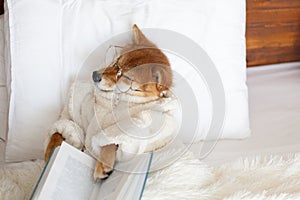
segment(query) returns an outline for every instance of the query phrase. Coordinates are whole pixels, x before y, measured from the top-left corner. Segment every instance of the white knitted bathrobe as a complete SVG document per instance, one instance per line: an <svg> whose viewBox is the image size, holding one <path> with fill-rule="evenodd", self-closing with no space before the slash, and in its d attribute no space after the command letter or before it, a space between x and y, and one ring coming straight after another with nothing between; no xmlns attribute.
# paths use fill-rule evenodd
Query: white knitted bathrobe
<svg viewBox="0 0 300 200"><path fill-rule="evenodd" d="M116 94L113 92L104 92L94 87L93 83L87 82L76 82L71 86L68 98L62 113L60 119L54 123L47 135L45 142L45 147L50 139L51 135L57 132L62 134L65 139L65 141L79 149L83 149L85 146L85 151L93 156L98 157L100 152L100 147L110 144L118 144L117 156L117 160L125 160L130 159L133 155L155 150L162 147L171 141L177 131L177 121L175 115L178 111L178 103L173 96L151 100L139 97L135 98L131 97L125 93L119 95L119 101L114 103L112 100ZM127 103L130 98L130 104Z"/></svg>

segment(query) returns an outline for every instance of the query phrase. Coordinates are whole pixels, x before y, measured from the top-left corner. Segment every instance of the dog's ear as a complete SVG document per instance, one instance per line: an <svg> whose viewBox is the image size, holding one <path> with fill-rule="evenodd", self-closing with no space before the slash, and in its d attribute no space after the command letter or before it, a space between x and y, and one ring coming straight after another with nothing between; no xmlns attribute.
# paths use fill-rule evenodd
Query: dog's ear
<svg viewBox="0 0 300 200"><path fill-rule="evenodd" d="M132 30L133 28L133 40L134 44L141 45L154 46L154 44L149 40L148 39L142 32L138 27L136 24L134 24Z"/></svg>
<svg viewBox="0 0 300 200"><path fill-rule="evenodd" d="M158 91L160 91L160 92L165 90L169 90L169 89L172 85L172 73L170 68L165 66L157 65L155 66L153 66L151 70L152 72L153 81L156 83Z"/></svg>

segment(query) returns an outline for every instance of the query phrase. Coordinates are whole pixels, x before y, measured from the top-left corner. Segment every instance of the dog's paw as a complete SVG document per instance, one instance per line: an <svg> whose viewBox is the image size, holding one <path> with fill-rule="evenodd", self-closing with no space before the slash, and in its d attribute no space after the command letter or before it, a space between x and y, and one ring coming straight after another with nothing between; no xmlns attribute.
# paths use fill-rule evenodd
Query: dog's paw
<svg viewBox="0 0 300 200"><path fill-rule="evenodd" d="M94 180L96 181L100 179L103 180L109 177L109 175L113 172L113 168L110 166L103 163L99 161L98 161L95 166L94 173Z"/></svg>

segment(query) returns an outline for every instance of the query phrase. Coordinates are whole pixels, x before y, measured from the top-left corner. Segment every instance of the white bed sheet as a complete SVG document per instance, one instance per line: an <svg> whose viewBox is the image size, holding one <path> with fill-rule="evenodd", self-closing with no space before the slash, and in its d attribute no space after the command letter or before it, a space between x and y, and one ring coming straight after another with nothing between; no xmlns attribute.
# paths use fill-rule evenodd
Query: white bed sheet
<svg viewBox="0 0 300 200"><path fill-rule="evenodd" d="M293 63L288 63L255 67L247 69L247 73L249 92L250 125L252 133L252 137L242 140L222 140L218 142L213 150L204 160L213 165L220 164L224 162L232 160L242 156L248 156L263 155L278 154L285 155L289 153L300 152L300 61ZM199 144L194 144L191 149L197 155L199 151Z"/></svg>

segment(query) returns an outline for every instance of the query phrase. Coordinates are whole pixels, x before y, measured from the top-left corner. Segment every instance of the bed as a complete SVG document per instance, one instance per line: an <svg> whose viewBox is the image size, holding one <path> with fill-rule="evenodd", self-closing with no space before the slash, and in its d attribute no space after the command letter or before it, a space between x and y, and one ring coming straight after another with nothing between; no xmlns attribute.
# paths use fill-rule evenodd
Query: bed
<svg viewBox="0 0 300 200"><path fill-rule="evenodd" d="M280 94L285 91L279 85L287 84L286 87L293 88L296 92L300 83L297 80L297 69L299 69L297 61L300 60L300 39L300 34L299 30L300 24L300 9L299 11L300 2L296 1L284 1L280 0L272 1L261 1L247 0L247 26L246 30L247 52L247 74L249 91L251 128L254 137L248 139L243 141L237 142L238 146L235 148L242 147L247 147L247 142L249 141L248 151L250 151L252 145L259 145L257 147L253 146L252 153L258 152L263 149L263 144L255 143L255 140L260 141L267 132L262 129L265 122L274 122L274 129L278 138L278 143L274 143L274 148L280 149L281 139L279 134L287 134L280 130L284 127L291 127L291 131L292 137L287 137L287 141L286 145L291 147L291 150L296 151L296 142L297 120L299 120L297 100L299 100L297 93L285 92L286 98L280 98ZM290 124L285 126L276 122L276 116L270 113L275 107L283 109L277 112L286 113L285 122ZM222 145L218 143L216 150L224 151L228 146L228 152L233 154L242 155L244 154L232 153L237 151L230 141L222 141ZM5 84L2 77L1 88L2 92L1 99L1 106L4 107L7 101L7 97L3 88ZM1 147L3 150L6 126L2 125ZM277 97L269 100L269 112L263 112L264 106L273 94ZM0 1L0 14L4 14L4 1ZM284 63L282 62L295 62L286 64L272 65L268 64ZM261 96L262 90L268 92L268 95ZM6 120L3 116L7 113L2 113L2 120ZM288 98L288 95L296 95L293 97ZM4 71L0 74L4 77ZM289 152L287 147L286 152ZM272 145L270 142L270 149Z"/></svg>
<svg viewBox="0 0 300 200"><path fill-rule="evenodd" d="M244 139L229 140L227 139L218 141L212 152L199 163L193 160L193 164L199 164L202 166L204 162L208 167L202 167L200 172L206 175L205 170L214 167L210 174L221 174L222 169L226 167L228 173L235 173L238 171L248 170L254 165L248 163L260 163L262 169L261 174L264 176L263 168L269 165L266 163L257 161L257 156L269 158L268 156L279 156L278 160L272 160L279 163L281 158L292 159L299 159L298 154L300 151L300 103L300 61L300 14L300 2L296 0L275 0L271 1L265 0L247 0L247 24L246 28L247 54L247 81L249 100L249 108L251 137ZM5 134L6 127L3 127L0 144L0 163L4 164ZM251 197L255 200L255 195L245 193L242 195L233 192L230 197L233 199L238 199L242 197ZM154 192L160 189L151 184L147 193L145 199L150 199ZM199 146L204 143L200 142L192 145L190 149L198 159ZM243 159L243 164L236 162L234 170L228 169L226 163L235 162L239 157ZM5 107L9 99L1 93L1 106ZM295 199L299 197L295 192L289 196L278 196L278 199L284 199L288 197ZM35 169L40 171L42 164L38 162ZM0 14L4 12L2 0L0 6ZM227 179L223 177L219 183L226 183ZM159 184L153 175L153 183ZM0 83L0 89L6 85ZM288 180L282 179L282 185ZM264 193L262 192L260 197L266 197ZM8 115L4 111L1 116ZM288 162L281 165L288 166ZM284 170L278 167L277 171ZM238 172L235 181L240 174ZM201 193L206 194L202 189ZM166 174L170 173L166 169ZM247 187L251 188L248 184Z"/></svg>
<svg viewBox="0 0 300 200"><path fill-rule="evenodd" d="M300 59L300 18L299 1L283 1L279 0L269 1L262 0L262 1L247 0L247 26L246 30L247 48L247 82L249 89L250 126L252 131L252 137L241 141L220 141L209 157L207 157L207 161L215 164L224 162L242 156L253 156L259 154L286 154L290 152L299 152L299 123L300 119L299 110L299 102L300 98L299 93L294 91L299 91L300 65L299 61Z"/></svg>
<svg viewBox="0 0 300 200"><path fill-rule="evenodd" d="M262 155L285 154L300 152L299 138L300 104L299 105L300 96L299 92L300 86L300 62L294 62L290 63L276 64L247 68L247 81L249 89L250 124L252 135L251 137L243 140L227 140L219 141L210 155L205 160L210 163L215 164L220 164L227 161L231 161L239 157ZM196 150L198 147L192 147Z"/></svg>

